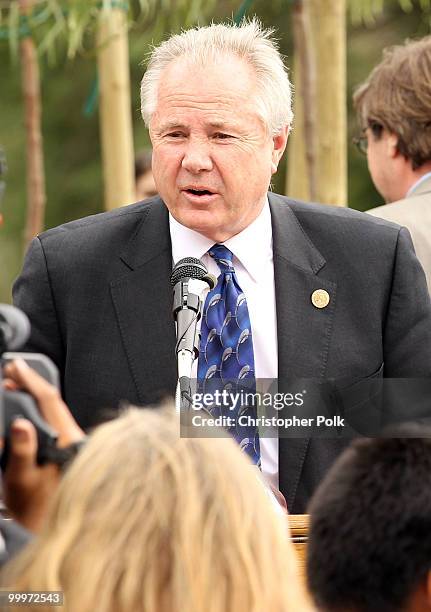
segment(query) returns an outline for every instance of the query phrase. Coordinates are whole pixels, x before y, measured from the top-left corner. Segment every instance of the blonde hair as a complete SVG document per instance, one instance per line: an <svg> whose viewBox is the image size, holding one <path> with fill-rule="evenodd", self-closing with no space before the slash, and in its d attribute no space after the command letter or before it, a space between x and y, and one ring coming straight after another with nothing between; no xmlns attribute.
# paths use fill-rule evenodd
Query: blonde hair
<svg viewBox="0 0 431 612"><path fill-rule="evenodd" d="M286 518L276 512L253 467L231 439L184 439L179 437L179 427L173 409L157 410L130 409L119 418L98 428L66 474L57 493L49 518L41 534L6 570L6 586L18 590L63 590L66 612L283 612L304 610L296 574L295 555L290 542Z"/></svg>
<svg viewBox="0 0 431 612"><path fill-rule="evenodd" d="M286 125L290 125L293 121L292 102L292 89L286 68L271 29L264 29L258 19L254 18L250 21L245 20L239 25L227 23L213 24L205 27L197 27L172 36L152 51L147 68L141 83L141 112L147 127L157 106L158 87L163 70L175 59L185 57L192 64L206 67L210 63L216 63L226 59L226 55L234 55L242 59L250 65L256 74L257 92L256 99L257 111L273 135L279 134Z"/></svg>

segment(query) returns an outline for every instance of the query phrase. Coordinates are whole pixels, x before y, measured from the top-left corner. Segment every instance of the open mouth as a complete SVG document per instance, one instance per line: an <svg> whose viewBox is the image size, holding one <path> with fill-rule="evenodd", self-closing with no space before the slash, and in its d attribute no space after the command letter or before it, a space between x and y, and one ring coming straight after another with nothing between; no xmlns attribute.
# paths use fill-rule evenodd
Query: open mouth
<svg viewBox="0 0 431 612"><path fill-rule="evenodd" d="M186 189L185 192L196 196L203 196L214 195L213 192L210 191L205 189L202 190L198 189Z"/></svg>

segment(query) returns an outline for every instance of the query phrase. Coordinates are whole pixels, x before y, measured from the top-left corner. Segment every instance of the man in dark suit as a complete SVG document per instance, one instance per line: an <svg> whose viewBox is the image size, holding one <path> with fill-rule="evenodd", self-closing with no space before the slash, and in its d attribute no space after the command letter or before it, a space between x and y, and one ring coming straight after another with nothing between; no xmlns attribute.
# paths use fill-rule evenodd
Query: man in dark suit
<svg viewBox="0 0 431 612"><path fill-rule="evenodd" d="M14 289L15 303L29 314L33 328L29 349L44 352L56 362L62 372L64 396L80 424L87 427L99 421L104 408L116 406L122 398L144 405L174 390L176 379L174 325L172 319L172 292L169 281L172 264L185 255L201 257L210 270L223 277L210 253L215 243L231 254L236 285L246 295L253 341L255 374L259 378L307 377L320 379L344 377L356 380L382 376L431 376L431 310L424 275L413 251L408 232L395 225L352 211L294 202L266 191L285 148L291 119L289 82L279 52L256 21L239 27L215 25L174 36L154 51L142 83L142 112L150 130L153 147L153 173L161 197L51 229L34 240ZM276 438L259 442L263 472L272 486L281 489L292 512L302 512L309 496L343 446L343 441Z"/></svg>

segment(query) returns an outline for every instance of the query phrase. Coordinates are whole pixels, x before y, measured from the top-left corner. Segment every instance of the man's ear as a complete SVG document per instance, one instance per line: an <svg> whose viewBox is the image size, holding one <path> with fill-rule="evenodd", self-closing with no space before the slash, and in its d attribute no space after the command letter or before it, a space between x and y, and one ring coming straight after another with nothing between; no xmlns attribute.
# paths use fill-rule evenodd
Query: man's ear
<svg viewBox="0 0 431 612"><path fill-rule="evenodd" d="M400 154L398 148L398 136L392 133L389 133L387 137L386 142L387 153L390 158L394 158L398 156Z"/></svg>
<svg viewBox="0 0 431 612"><path fill-rule="evenodd" d="M289 131L289 126L284 126L278 135L272 137L273 145L272 155L271 168L272 174L275 174L277 171L279 162L283 154L286 147Z"/></svg>

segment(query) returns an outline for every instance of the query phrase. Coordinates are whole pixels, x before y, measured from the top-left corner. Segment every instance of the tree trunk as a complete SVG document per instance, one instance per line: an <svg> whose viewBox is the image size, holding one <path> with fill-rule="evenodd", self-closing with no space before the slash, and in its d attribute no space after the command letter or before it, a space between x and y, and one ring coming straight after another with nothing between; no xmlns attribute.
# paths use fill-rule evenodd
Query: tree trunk
<svg viewBox="0 0 431 612"><path fill-rule="evenodd" d="M32 238L43 230L46 199L42 136L41 129L41 111L40 80L37 54L33 40L29 35L21 40L20 49L23 96L24 100L26 135L27 183L27 208L25 232L25 248ZM27 0L20 0L20 6L21 14L28 14L31 10L33 1Z"/></svg>
<svg viewBox="0 0 431 612"><path fill-rule="evenodd" d="M317 192L316 155L317 147L316 118L316 82L315 57L309 12L309 0L299 0L294 4L293 11L294 57L294 76L296 89L295 104L295 129L292 136L292 155L289 155L289 167L287 187L287 192L294 198L315 200Z"/></svg>
<svg viewBox="0 0 431 612"><path fill-rule="evenodd" d="M317 97L318 101L317 116L318 151L317 162L318 183L317 198L320 202L342 206L347 206L347 116L346 93L346 7L345 0L310 0L310 4L315 45L317 72Z"/></svg>
<svg viewBox="0 0 431 612"><path fill-rule="evenodd" d="M300 61L296 54L293 60L293 73L292 80L295 86L294 107L294 128L289 137L287 148L287 172L285 193L292 198L307 201L311 200L309 185L308 171L305 159L305 151L306 147L305 143L303 117L304 110L301 97L298 94L301 88L300 83L301 76Z"/></svg>
<svg viewBox="0 0 431 612"><path fill-rule="evenodd" d="M304 5L302 18L307 18L306 12L308 8L311 25L312 42L307 45L304 38L302 46L308 49L314 59L306 61L300 56L301 41L297 41L297 35L301 36L298 24L298 14L294 15L296 23L294 73L295 97L295 126L288 148L287 194L298 199L314 199L323 203L345 206L347 202L347 118L346 95L346 45L345 0L308 0ZM314 132L315 164L310 163L310 153L313 149L310 144L310 131ZM315 112L312 111L312 73L315 69ZM307 71L308 86L302 82L304 70ZM310 185L315 184L314 197ZM306 96L307 88L311 95L308 100ZM315 177L310 174L310 167Z"/></svg>
<svg viewBox="0 0 431 612"><path fill-rule="evenodd" d="M100 127L104 176L105 208L109 210L122 205L128 204L134 201L134 159L130 88L127 19L126 12L121 9L109 9L100 13L98 29L98 68L100 88Z"/></svg>

